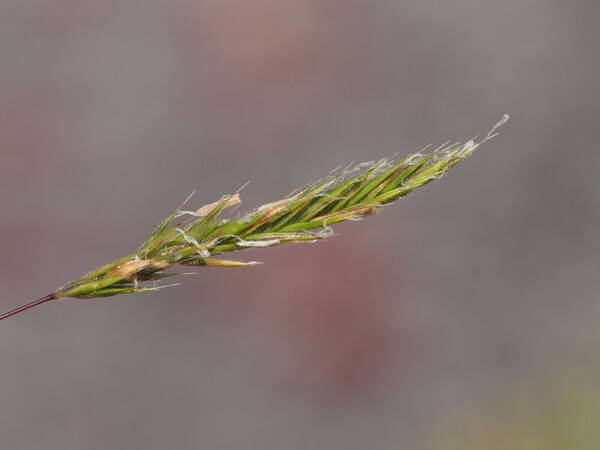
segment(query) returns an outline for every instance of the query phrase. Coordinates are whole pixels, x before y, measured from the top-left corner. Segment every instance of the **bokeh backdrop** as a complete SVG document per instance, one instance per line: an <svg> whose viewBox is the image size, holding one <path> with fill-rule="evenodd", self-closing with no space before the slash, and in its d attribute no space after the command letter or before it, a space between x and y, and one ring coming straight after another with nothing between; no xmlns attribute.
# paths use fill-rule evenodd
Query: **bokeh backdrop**
<svg viewBox="0 0 600 450"><path fill-rule="evenodd" d="M245 210L276 199L341 165L412 152L450 140L464 140L489 129L505 112L513 117L497 137L451 173L364 222L338 225L338 236L317 244L251 251L243 255L267 264L247 269L207 269L186 278L184 286L155 293L90 301L62 300L0 323L0 449L207 449L424 449L597 449L599 444L600 396L600 276L600 185L598 55L600 8L597 0L420 1L416 0L147 0L3 0L0 4L0 184L1 306L4 311L47 293L92 268L132 251L158 221L195 189L198 207L251 182L243 191Z"/></svg>

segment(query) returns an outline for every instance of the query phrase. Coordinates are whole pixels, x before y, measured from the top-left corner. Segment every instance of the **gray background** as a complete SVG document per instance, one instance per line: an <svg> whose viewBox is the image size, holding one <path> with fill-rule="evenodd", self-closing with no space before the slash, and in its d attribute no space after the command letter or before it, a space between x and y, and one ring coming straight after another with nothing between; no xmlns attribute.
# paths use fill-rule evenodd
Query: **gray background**
<svg viewBox="0 0 600 450"><path fill-rule="evenodd" d="M417 1L301 0L187 0L138 2L126 0L3 0L0 4L0 236L2 259L0 303L3 311L47 293L92 268L127 253L194 188L193 204L201 206L252 181L243 192L245 210L276 199L343 164L410 152L484 132L506 112L513 117L498 137L450 174L364 222L339 225L338 236L321 243L247 252L239 256L268 262L250 269L207 269L184 279L184 286L149 294L91 301L63 300L0 323L0 449L388 449L597 448L600 321L598 262L600 213L598 137L598 0Z"/></svg>

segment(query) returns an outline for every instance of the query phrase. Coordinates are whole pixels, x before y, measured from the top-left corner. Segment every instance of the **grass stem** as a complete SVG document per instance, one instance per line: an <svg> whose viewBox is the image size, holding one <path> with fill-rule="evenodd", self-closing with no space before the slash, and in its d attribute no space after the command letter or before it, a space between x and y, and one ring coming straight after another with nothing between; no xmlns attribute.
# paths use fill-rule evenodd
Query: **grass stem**
<svg viewBox="0 0 600 450"><path fill-rule="evenodd" d="M42 304L49 301L57 298L55 292L44 297L22 306L6 313L0 315L0 320L2 320L24 311L32 308Z"/></svg>

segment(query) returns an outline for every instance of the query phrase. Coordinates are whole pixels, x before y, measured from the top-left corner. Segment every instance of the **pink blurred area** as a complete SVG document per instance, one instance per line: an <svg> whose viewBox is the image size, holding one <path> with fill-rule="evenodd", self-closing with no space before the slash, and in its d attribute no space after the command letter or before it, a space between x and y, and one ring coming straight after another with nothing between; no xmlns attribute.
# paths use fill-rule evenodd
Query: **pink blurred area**
<svg viewBox="0 0 600 450"><path fill-rule="evenodd" d="M574 380L597 369L599 211L596 144L598 8L593 0L560 3L529 0L432 2L380 0L313 0L35 1L4 0L0 5L0 232L3 256L0 303L5 310L39 297L92 268L130 252L193 189L193 207L209 203L251 181L242 192L244 210L270 202L349 163L417 152L421 148L484 133L506 112L514 117L495 140L445 177L363 222L339 225L336 236L319 243L240 252L239 259L265 261L264 265L238 270L207 269L181 279L185 285L149 294L92 301L60 301L3 322L0 327L0 449L213 448L417 449L450 450L438 437L479 425L501 443L500 432L515 425L520 404L529 402L527 410L561 413L560 406L545 408L556 379ZM541 381L549 389L528 400L526 392ZM485 430L473 435L485 442Z"/></svg>
<svg viewBox="0 0 600 450"><path fill-rule="evenodd" d="M287 145L291 139L302 142L320 120L328 121L349 99L354 102L372 98L380 86L373 78L368 66L374 43L371 34L376 32L376 25L370 17L372 10L362 2L272 1L265 0L258 2L230 1L178 2L169 18L169 32L173 35L178 61L183 69L180 94L186 116L202 116L208 135L220 144L219 151L225 152L240 149L264 155Z"/></svg>
<svg viewBox="0 0 600 450"><path fill-rule="evenodd" d="M250 271L240 274L235 281L245 288L233 297L228 295L231 291L229 285L220 289L216 307L221 319L242 330L240 341L248 354L255 354L263 367L258 371L277 391L295 393L328 402L348 400L376 385L383 371L392 369L399 364L398 341L402 338L389 326L380 290L377 285L377 275L383 268L382 260L370 252L365 244L349 245L355 233L347 232L345 241L335 240L322 246L291 246L267 257L268 276L262 280ZM402 281L398 280L400 293L403 287Z"/></svg>

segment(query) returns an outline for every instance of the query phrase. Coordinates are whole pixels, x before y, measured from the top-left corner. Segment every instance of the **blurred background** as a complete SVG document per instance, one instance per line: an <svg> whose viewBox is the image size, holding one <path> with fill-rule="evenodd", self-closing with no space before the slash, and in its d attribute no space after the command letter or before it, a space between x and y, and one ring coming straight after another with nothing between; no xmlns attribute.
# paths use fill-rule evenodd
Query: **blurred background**
<svg viewBox="0 0 600 450"><path fill-rule="evenodd" d="M150 230L194 189L197 208L252 181L243 191L243 210L274 200L344 164L417 151L427 145L467 139L490 128L506 112L513 118L497 137L451 173L364 222L338 225L339 235L318 244L249 251L239 257L267 262L249 269L205 269L179 287L143 295L49 304L0 323L0 449L426 449L596 449L600 443L600 332L599 323L600 180L594 170L600 163L597 147L600 6L596 0L416 1L371 0L184 0L162 1L98 0L0 1L0 243L2 250L0 313L43 295L87 271L135 249Z"/></svg>

